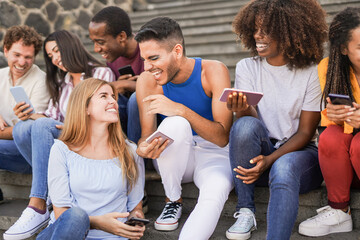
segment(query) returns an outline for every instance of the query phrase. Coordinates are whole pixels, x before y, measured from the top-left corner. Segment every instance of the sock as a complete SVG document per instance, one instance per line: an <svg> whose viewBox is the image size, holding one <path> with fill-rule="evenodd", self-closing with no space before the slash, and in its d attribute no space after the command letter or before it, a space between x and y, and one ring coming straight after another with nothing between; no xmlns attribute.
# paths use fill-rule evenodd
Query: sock
<svg viewBox="0 0 360 240"><path fill-rule="evenodd" d="M41 210L35 207L31 206L27 206L27 207L32 209L38 213L43 215L44 214L46 213L46 208L45 210Z"/></svg>

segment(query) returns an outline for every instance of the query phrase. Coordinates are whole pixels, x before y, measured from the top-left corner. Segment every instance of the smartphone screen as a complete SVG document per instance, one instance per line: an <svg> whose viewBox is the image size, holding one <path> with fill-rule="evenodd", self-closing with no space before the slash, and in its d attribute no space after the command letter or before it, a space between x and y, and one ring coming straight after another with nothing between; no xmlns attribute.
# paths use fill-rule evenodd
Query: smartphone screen
<svg viewBox="0 0 360 240"><path fill-rule="evenodd" d="M25 102L25 103L30 105L31 106L29 107L34 109L23 87L21 86L10 87L10 92L11 92L14 98L17 103L21 102ZM34 113L34 110L33 110L29 113ZM28 109L27 107L25 110Z"/></svg>
<svg viewBox="0 0 360 240"><path fill-rule="evenodd" d="M118 69L119 74L121 75L132 74L130 75L135 76L135 74L131 66L132 65L127 65Z"/></svg>

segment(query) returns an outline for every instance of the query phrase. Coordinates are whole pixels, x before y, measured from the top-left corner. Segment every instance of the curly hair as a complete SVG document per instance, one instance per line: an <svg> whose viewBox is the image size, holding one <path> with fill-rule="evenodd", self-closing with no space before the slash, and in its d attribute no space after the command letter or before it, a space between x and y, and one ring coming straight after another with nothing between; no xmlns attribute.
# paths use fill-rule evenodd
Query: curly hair
<svg viewBox="0 0 360 240"><path fill-rule="evenodd" d="M321 7L317 0L253 0L242 8L240 10L233 20L233 31L237 34L238 38L244 46L250 50L253 56L258 56L254 35L256 31L256 21L262 20L261 28L270 38L278 43L278 49L288 63L288 68L303 68L315 63L319 63L323 56L323 44L326 40L327 36L327 26L325 18L325 12Z"/></svg>
<svg viewBox="0 0 360 240"><path fill-rule="evenodd" d="M360 8L346 8L346 9L338 13L334 18L330 25L329 34L330 49L328 67L326 77L326 82L323 93L322 98L322 102L324 102L326 107L327 102L324 101L327 97L329 93L333 93L340 94L349 95L352 101L355 102L352 92L350 78L350 71L351 63L347 55L342 55L342 49L347 46L351 38L353 30L360 27Z"/></svg>
<svg viewBox="0 0 360 240"><path fill-rule="evenodd" d="M36 30L32 27L30 27L26 25L21 25L23 26L13 26L8 29L5 35L4 40L4 46L7 50L11 50L12 44L17 42L21 40L25 46L29 46L33 45L35 50L35 56L38 54L41 49L42 45L42 38L40 34L36 32Z"/></svg>

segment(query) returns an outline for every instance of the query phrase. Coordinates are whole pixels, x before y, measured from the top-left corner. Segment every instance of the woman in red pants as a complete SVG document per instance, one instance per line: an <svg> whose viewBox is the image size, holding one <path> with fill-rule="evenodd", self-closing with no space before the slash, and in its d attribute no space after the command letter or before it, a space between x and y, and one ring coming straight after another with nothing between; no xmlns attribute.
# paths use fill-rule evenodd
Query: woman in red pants
<svg viewBox="0 0 360 240"><path fill-rule="evenodd" d="M323 101L326 107L322 112L322 116L321 125L327 127L320 136L318 149L320 166L324 177L328 193L328 205L317 210L318 214L315 216L302 222L299 227L299 233L308 236L323 236L331 233L352 231L352 219L349 205L350 197L350 188L353 183L359 181L360 173L360 134L358 134L360 127L360 49L360 8L348 8L337 14L330 26L329 33L330 49L330 53L328 58L322 60L318 67L318 71L321 87L323 91ZM336 94L347 95L349 99L348 103L344 102L336 102L340 99L330 99L329 94Z"/></svg>

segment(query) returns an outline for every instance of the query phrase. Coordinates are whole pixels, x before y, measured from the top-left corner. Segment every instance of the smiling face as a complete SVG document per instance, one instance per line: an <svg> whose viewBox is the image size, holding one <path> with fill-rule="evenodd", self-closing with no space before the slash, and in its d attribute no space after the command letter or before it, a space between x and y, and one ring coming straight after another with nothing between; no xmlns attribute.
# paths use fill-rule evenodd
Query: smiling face
<svg viewBox="0 0 360 240"><path fill-rule="evenodd" d="M115 95L111 87L107 83L97 90L91 98L87 109L87 113L89 116L91 121L107 123L114 123L119 121L118 109L118 105L115 99Z"/></svg>
<svg viewBox="0 0 360 240"><path fill-rule="evenodd" d="M265 58L270 65L279 66L286 64L286 63L283 56L280 52L278 47L278 43L268 35L265 33L262 27L262 23L261 19L256 21L256 26L255 31L253 36L256 43L256 50L259 56Z"/></svg>
<svg viewBox="0 0 360 240"><path fill-rule="evenodd" d="M14 82L18 79L20 78L29 71L33 64L35 59L35 49L33 45L29 46L25 46L21 40L20 41L13 43L10 49L8 49L4 48L4 54L7 59L10 70L10 74Z"/></svg>
<svg viewBox="0 0 360 240"><path fill-rule="evenodd" d="M108 62L112 62L121 56L125 56L126 52L126 34L121 35L121 33L116 37L114 37L110 34L106 33L106 23L100 23L90 22L89 27L89 38L93 41L94 45L94 51L100 54Z"/></svg>
<svg viewBox="0 0 360 240"><path fill-rule="evenodd" d="M357 29L352 30L350 39L346 47L344 47L342 52L343 54L348 56L353 68L357 74L360 74L360 27L356 28Z"/></svg>
<svg viewBox="0 0 360 240"><path fill-rule="evenodd" d="M61 59L61 55L58 47L56 41L48 41L45 45L45 50L49 58L51 59L52 63L60 69L66 72L67 72L66 68L64 67Z"/></svg>
<svg viewBox="0 0 360 240"><path fill-rule="evenodd" d="M141 56L144 60L144 70L150 72L153 76L158 85L164 85L169 82L173 81L179 72L180 68L177 63L177 55L175 51L175 47L170 51L167 50L168 46L164 44L158 42L154 40L150 40L139 43L140 50Z"/></svg>

